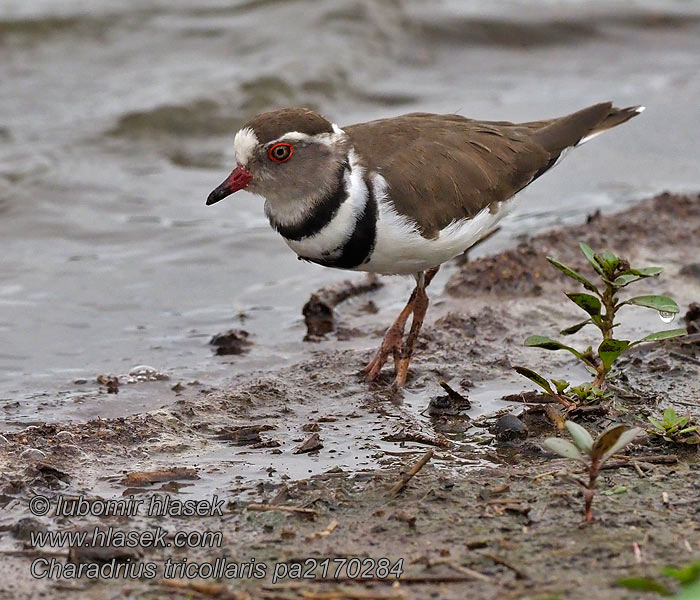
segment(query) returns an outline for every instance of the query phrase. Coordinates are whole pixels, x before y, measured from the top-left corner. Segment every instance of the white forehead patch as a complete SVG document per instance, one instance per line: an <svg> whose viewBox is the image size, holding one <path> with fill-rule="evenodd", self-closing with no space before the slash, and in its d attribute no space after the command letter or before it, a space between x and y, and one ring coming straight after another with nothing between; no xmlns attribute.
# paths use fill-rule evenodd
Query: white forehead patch
<svg viewBox="0 0 700 600"><path fill-rule="evenodd" d="M255 150L259 143L258 139L254 132L251 128L244 128L238 131L234 139L234 151L237 163L244 166L247 165L252 157Z"/></svg>

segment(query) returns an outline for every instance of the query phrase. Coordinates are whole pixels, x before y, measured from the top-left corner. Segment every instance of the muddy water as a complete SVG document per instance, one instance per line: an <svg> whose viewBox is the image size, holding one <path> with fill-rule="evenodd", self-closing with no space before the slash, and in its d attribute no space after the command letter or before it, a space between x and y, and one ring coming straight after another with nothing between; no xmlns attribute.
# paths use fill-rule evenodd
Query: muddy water
<svg viewBox="0 0 700 600"><path fill-rule="evenodd" d="M662 188L696 189L700 183L695 145L700 89L700 8L692 2L537 2L423 2L251 1L121 0L109 3L6 0L0 8L0 400L6 408L8 428L38 420L80 420L136 413L160 405L173 382L198 379L209 385L250 369L291 364L316 348L302 344L301 306L312 290L345 274L298 262L266 224L259 198L244 194L208 209L204 198L231 168L231 135L249 114L284 105L311 105L341 124L415 110L452 111L483 118L531 119L560 114L602 100L648 105L644 116L580 150L524 194L521 210L480 253L505 245L515 234L626 202ZM170 381L125 385L118 396L97 394L96 374L124 374L138 364L149 364L170 376ZM250 354L232 359L214 357L207 343L211 335L232 327L244 327L255 341ZM410 284L395 278L376 295L378 327L389 321Z"/></svg>

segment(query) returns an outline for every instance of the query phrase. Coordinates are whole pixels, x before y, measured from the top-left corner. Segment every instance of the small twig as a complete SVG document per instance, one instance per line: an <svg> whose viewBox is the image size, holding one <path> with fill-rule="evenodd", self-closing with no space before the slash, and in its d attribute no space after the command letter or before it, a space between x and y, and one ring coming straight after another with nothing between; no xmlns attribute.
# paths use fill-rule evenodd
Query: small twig
<svg viewBox="0 0 700 600"><path fill-rule="evenodd" d="M662 454L658 455L638 456L623 457L606 461L603 465L602 469L608 469L624 467L634 467L634 463L665 464L674 464L678 462L678 457L675 455L669 455Z"/></svg>
<svg viewBox="0 0 700 600"><path fill-rule="evenodd" d="M300 514L314 517L318 515L318 511L314 509L297 507L296 506L276 505L260 504L252 503L247 506L247 509L251 511L262 512L277 511Z"/></svg>
<svg viewBox="0 0 700 600"><path fill-rule="evenodd" d="M674 398L673 403L673 404L677 404L685 406L689 406L691 407L698 408L698 402L688 402L675 399Z"/></svg>
<svg viewBox="0 0 700 600"><path fill-rule="evenodd" d="M677 351L669 351L669 355L680 360L691 363L691 364L700 365L700 360L696 358Z"/></svg>
<svg viewBox="0 0 700 600"><path fill-rule="evenodd" d="M288 486L285 484L283 484L274 497L270 500L269 504L276 505L284 501L288 498L289 490Z"/></svg>
<svg viewBox="0 0 700 600"><path fill-rule="evenodd" d="M617 392L620 397L630 399L641 398L641 395L637 393L630 389L626 389L613 384L608 381L607 385L610 390Z"/></svg>
<svg viewBox="0 0 700 600"><path fill-rule="evenodd" d="M675 506L680 506L692 504L696 503L700 503L700 496L689 499L683 500L670 502L670 505Z"/></svg>
<svg viewBox="0 0 700 600"><path fill-rule="evenodd" d="M529 578L522 570L511 563L505 559L496 555L489 553L483 553L483 556L490 559L494 562L503 566L509 569L515 573L517 579L527 579Z"/></svg>
<svg viewBox="0 0 700 600"><path fill-rule="evenodd" d="M427 451L415 465L411 469L408 473L404 474L401 478L389 491L387 495L390 497L397 495L416 474L429 462L433 455L434 451L432 449Z"/></svg>
<svg viewBox="0 0 700 600"><path fill-rule="evenodd" d="M314 539L326 537L330 535L336 529L339 524L338 520L332 520L329 524L323 531L315 532L306 537L306 541L310 541Z"/></svg>
<svg viewBox="0 0 700 600"><path fill-rule="evenodd" d="M493 580L491 578L479 572L464 566L456 564L452 562L446 562L445 564L451 568L467 576L469 576L476 580L487 582L491 582Z"/></svg>
<svg viewBox="0 0 700 600"><path fill-rule="evenodd" d="M526 499L510 498L493 498L495 499L490 499L486 501L486 505L518 505L527 504L530 502Z"/></svg>
<svg viewBox="0 0 700 600"><path fill-rule="evenodd" d="M535 475L532 479L533 481L537 481L545 477L559 474L562 470L558 470L554 471L550 471L542 473Z"/></svg>
<svg viewBox="0 0 700 600"><path fill-rule="evenodd" d="M446 381L442 380L438 382L440 386L444 389L448 396L452 401L457 402L463 405L467 408L471 408L471 402L464 396L455 390L446 382Z"/></svg>

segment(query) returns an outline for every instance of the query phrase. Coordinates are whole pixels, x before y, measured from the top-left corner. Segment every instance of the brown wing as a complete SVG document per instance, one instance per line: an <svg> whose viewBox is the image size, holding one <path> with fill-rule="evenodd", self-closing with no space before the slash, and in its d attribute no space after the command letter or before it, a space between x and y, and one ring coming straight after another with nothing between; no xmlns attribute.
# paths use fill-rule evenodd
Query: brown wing
<svg viewBox="0 0 700 600"><path fill-rule="evenodd" d="M597 129L598 124L607 124L612 117L620 112L608 102L590 107L564 117L542 121L519 124L470 120L458 115L440 115L417 113L349 126L344 128L368 169L382 174L389 184L391 199L398 211L414 219L425 236L432 237L454 220L473 216L489 205L496 205L512 196L552 166L563 150Z"/></svg>

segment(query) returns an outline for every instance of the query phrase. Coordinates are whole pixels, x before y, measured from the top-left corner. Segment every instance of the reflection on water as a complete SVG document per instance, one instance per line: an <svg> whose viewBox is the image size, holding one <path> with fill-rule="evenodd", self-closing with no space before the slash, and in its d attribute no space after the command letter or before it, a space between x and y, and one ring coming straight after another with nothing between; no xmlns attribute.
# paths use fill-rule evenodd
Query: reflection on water
<svg viewBox="0 0 700 600"><path fill-rule="evenodd" d="M459 113L482 118L523 120L558 115L601 100L649 106L643 117L582 149L523 195L523 207L490 248L507 243L508 236L567 216L579 216L598 206L612 206L661 188L697 188L699 180L691 130L697 126L700 45L698 4L686 2L592 2L556 1L526 2L318 1L122 0L111 2L6 0L0 9L0 237L3 246L0 261L0 399L17 400L46 389L71 388L71 381L105 372L125 373L136 364L150 364L179 378L228 375L235 370L294 360L302 351L300 309L311 289L345 274L298 262L265 222L259 199L245 194L207 210L205 196L231 166L231 137L240 123L255 112L288 104L314 107L341 124L415 110ZM206 343L210 335L236 325L241 311L257 350L232 364L213 358ZM378 300L393 303L395 294L387 292Z"/></svg>

